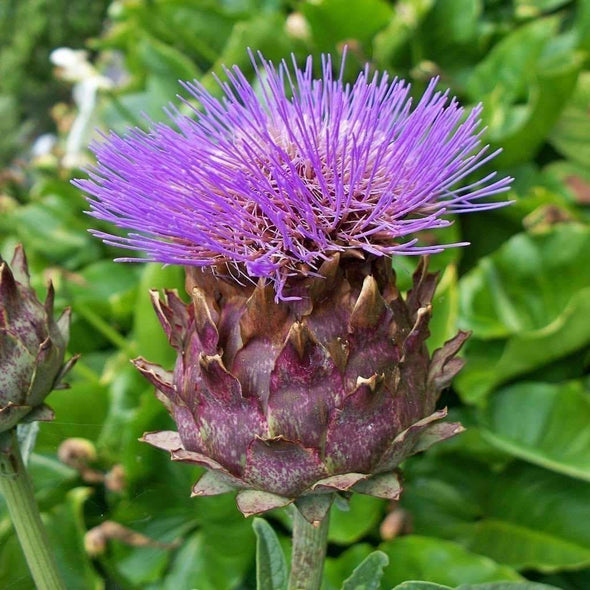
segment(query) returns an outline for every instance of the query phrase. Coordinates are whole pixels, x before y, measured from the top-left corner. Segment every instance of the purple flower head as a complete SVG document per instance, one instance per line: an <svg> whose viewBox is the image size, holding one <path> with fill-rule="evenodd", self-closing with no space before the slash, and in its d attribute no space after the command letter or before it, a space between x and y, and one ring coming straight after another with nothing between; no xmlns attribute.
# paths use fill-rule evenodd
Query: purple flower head
<svg viewBox="0 0 590 590"><path fill-rule="evenodd" d="M370 74L368 66L351 86L333 75L330 56L322 56L322 79L314 79L311 56L302 69L283 61L277 68L260 55L254 59L258 85L252 86L237 67L225 70L227 81L217 80L225 96L216 99L198 81L182 84L200 106L181 100L196 116L187 116L174 107L165 110L177 128L162 123L152 124L150 132L131 128L123 137L113 133L91 147L99 161L86 179L74 182L90 196L91 215L127 230L126 237L95 231L106 243L147 253L145 260L204 267L225 264L236 277L265 277L274 284L279 299L288 276L314 273L331 254L352 250L377 256L433 253L449 246L420 246L414 233L450 225L444 214L490 209L506 204L482 200L509 189L511 178L495 179L495 172L462 187L461 182L496 155L481 145L480 105L466 115L453 97L435 90L437 79L432 80L415 107L409 97L409 85L384 73Z"/></svg>

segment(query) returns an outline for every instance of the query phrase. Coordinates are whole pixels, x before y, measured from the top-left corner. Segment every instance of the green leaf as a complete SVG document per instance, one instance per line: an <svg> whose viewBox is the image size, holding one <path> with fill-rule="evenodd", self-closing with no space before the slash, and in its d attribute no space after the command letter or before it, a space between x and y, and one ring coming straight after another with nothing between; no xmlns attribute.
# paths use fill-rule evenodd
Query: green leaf
<svg viewBox="0 0 590 590"><path fill-rule="evenodd" d="M453 586L465 582L475 583L480 582L506 580L520 580L520 576L510 568L496 563L489 558L468 551L456 543L439 539L414 535L409 535L382 544L378 547L386 553L390 561L390 566L385 569L382 583L384 587L390 587L407 580L422 579L431 582Z"/></svg>
<svg viewBox="0 0 590 590"><path fill-rule="evenodd" d="M358 540L364 536L373 528L377 526L383 512L384 506L384 501L374 497L357 494L353 494L350 499L348 511L342 510L334 505L331 510L330 525L328 536L329 541L343 545L352 543Z"/></svg>
<svg viewBox="0 0 590 590"><path fill-rule="evenodd" d="M374 552L374 547L365 542L356 542L336 557L332 557L328 556L325 561L322 590L340 590L344 580L348 578L353 570L363 562L368 556Z"/></svg>
<svg viewBox="0 0 590 590"><path fill-rule="evenodd" d="M539 576L537 580L545 584L550 584L552 588L555 587L561 590L585 590L586 588L590 588L590 569L583 569L585 570L567 571L547 575Z"/></svg>
<svg viewBox="0 0 590 590"><path fill-rule="evenodd" d="M530 84L526 103L512 107L506 117L506 125L490 134L496 144L502 146L502 152L494 161L495 166L511 166L531 160L547 140L547 136L554 127L572 94L581 68L584 62L584 55L571 52L562 56L558 66L539 68L536 80Z"/></svg>
<svg viewBox="0 0 590 590"><path fill-rule="evenodd" d="M17 208L12 214L8 222L12 224L20 240L27 245L27 249L34 250L43 254L44 259L54 263L58 262L64 267L71 270L95 260L100 256L100 246L98 241L87 233L86 228L73 214L63 200L53 196L48 196L41 202L37 202Z"/></svg>
<svg viewBox="0 0 590 590"><path fill-rule="evenodd" d="M517 16L521 18L528 18L535 17L545 12L549 12L558 8L568 3L568 0L515 0L515 11Z"/></svg>
<svg viewBox="0 0 590 590"><path fill-rule="evenodd" d="M463 584L458 586L456 590L558 590L557 588L544 584L532 582L499 582L497 583L475 584Z"/></svg>
<svg viewBox="0 0 590 590"><path fill-rule="evenodd" d="M480 584L462 584L454 589L446 586L424 582L420 582L408 581L397 586L392 590L558 590L557 588L543 584L532 582L496 582Z"/></svg>
<svg viewBox="0 0 590 590"><path fill-rule="evenodd" d="M429 326L430 336L427 342L428 347L431 352L441 347L444 343L455 335L457 331L457 325L459 310L459 293L457 277L457 270L455 265L449 265L443 273L438 283L432 305L433 313Z"/></svg>
<svg viewBox="0 0 590 590"><path fill-rule="evenodd" d="M434 0L399 0L394 7L394 12L386 28L376 34L373 43L373 58L383 69L391 63L397 63L400 59L403 50L412 39L416 38L417 29L434 4Z"/></svg>
<svg viewBox="0 0 590 590"><path fill-rule="evenodd" d="M525 460L564 474L590 481L590 394L590 389L580 381L556 385L541 383L522 383L502 389L492 397L482 416L482 435L491 443L503 450Z"/></svg>
<svg viewBox="0 0 590 590"><path fill-rule="evenodd" d="M281 590L286 587L287 581L287 566L283 552L277 536L272 527L263 518L254 518L252 526L257 538L256 560L257 590Z"/></svg>
<svg viewBox="0 0 590 590"><path fill-rule="evenodd" d="M285 28L285 16L280 13L269 13L255 16L249 19L238 22L233 28L221 53L212 66L211 70L201 81L205 87L214 94L220 94L219 86L213 77L214 73L224 79L223 66L237 66L246 74L252 71L252 65L246 49L250 47L263 53L267 59L280 60L293 51L292 42L286 34L280 34Z"/></svg>
<svg viewBox="0 0 590 590"><path fill-rule="evenodd" d="M489 392L509 379L526 373L555 360L566 356L590 343L590 266L586 262L590 246L590 227L575 223L557 225L542 234L518 234L508 241L495 253L481 260L477 267L463 277L460 283L460 327L474 332L465 349L467 364L455 381L455 385L464 400L470 403L482 403Z"/></svg>
<svg viewBox="0 0 590 590"><path fill-rule="evenodd" d="M69 276L60 289L60 295L69 297L75 305L90 305L93 311L103 316L112 316L118 320L126 319L133 312L137 286L140 274L140 268L131 265L114 263L109 260L102 260L89 265L78 273Z"/></svg>
<svg viewBox="0 0 590 590"><path fill-rule="evenodd" d="M477 268L461 279L460 320L463 327L473 330L475 337L481 339L501 338L529 331L545 328L560 316L580 290L590 287L590 268L585 262L590 245L590 228L579 224L560 224L543 234L519 234L510 240L495 253L481 261Z"/></svg>
<svg viewBox="0 0 590 590"><path fill-rule="evenodd" d="M176 266L163 267L157 264L148 264L145 268L137 292L137 300L135 304L134 324L133 332L138 354L154 362L162 364L167 368L171 367L177 355L168 342L166 336L153 308L149 295L149 289L176 289L182 294L184 290L184 275L182 267Z"/></svg>
<svg viewBox="0 0 590 590"><path fill-rule="evenodd" d="M502 147L502 152L495 161L494 165L510 166L527 161L535 155L546 139L571 95L584 60L582 53L575 51L569 32L556 36L562 16L537 19L513 32L497 44L485 59L476 66L467 84L472 101L482 100L486 106L483 116L489 127L488 137L498 146Z"/></svg>
<svg viewBox="0 0 590 590"><path fill-rule="evenodd" d="M312 31L315 42L319 49L333 52L336 45L340 42L346 40L355 40L363 44L368 44L373 36L388 24L392 15L392 8L383 0L324 0L320 2L306 2L302 4L301 11L308 21Z"/></svg>
<svg viewBox="0 0 590 590"><path fill-rule="evenodd" d="M92 440L97 440L101 432L103 423L108 411L108 392L104 384L99 381L99 375L93 375L89 369L86 375L87 369L83 362L76 366L67 380L72 386L68 389L53 391L47 401L54 410L56 417L54 421L41 423L36 448L37 452L55 453L57 446L65 439L73 437L80 437Z"/></svg>
<svg viewBox="0 0 590 590"><path fill-rule="evenodd" d="M442 453L438 458L426 457L408 464L406 490L401 503L411 514L416 534L436 535L455 540L467 549L519 570L532 568L547 572L590 565L590 532L586 524L590 519L590 484L517 461L502 470L462 456Z"/></svg>
<svg viewBox="0 0 590 590"><path fill-rule="evenodd" d="M473 102L488 96L486 106L491 109L487 116L490 126L490 135L494 135L504 122L507 107L514 103L516 99L522 95L535 72L535 66L545 45L555 34L559 21L555 16L536 20L515 30L496 44L486 57L473 71L466 87Z"/></svg>
<svg viewBox="0 0 590 590"><path fill-rule="evenodd" d="M377 590L381 587L380 583L384 567L388 565L389 561L388 556L384 553L380 551L375 551L365 558L363 562L356 567L350 577L345 580L342 586L342 590Z"/></svg>
<svg viewBox="0 0 590 590"><path fill-rule="evenodd" d="M572 160L586 167L590 166L590 119L588 115L588 104L590 104L590 72L583 72L579 78L577 88L559 120L555 126L550 136L550 142L558 151Z"/></svg>
<svg viewBox="0 0 590 590"><path fill-rule="evenodd" d="M55 552L55 556L67 588L84 588L90 590L102 590L104 583L95 570L85 550L83 537L86 531L84 520L84 504L92 493L90 488L76 488L68 492L64 502L56 506L51 512L47 523L47 527L50 540Z"/></svg>
<svg viewBox="0 0 590 590"><path fill-rule="evenodd" d="M191 81L199 76L200 72L195 63L179 50L145 33L138 44L137 49L140 58L143 62L145 70L150 72L154 75L173 84L177 84L179 80L186 81Z"/></svg>
<svg viewBox="0 0 590 590"><path fill-rule="evenodd" d="M228 495L211 498L200 498L195 503L195 510L201 522L201 528L187 539L176 555L169 574L164 580L163 590L193 589L204 590L218 590L222 588L237 588L254 560L255 537L251 524L235 509L235 499Z"/></svg>

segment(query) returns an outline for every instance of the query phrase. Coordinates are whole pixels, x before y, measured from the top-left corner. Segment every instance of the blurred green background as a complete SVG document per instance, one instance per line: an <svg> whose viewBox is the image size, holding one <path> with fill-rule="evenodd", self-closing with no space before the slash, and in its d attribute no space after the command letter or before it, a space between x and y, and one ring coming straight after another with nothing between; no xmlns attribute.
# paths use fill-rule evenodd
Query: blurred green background
<svg viewBox="0 0 590 590"><path fill-rule="evenodd" d="M49 397L58 418L42 426L30 463L40 503L69 589L223 590L255 588L252 525L235 510L232 496L190 500L190 486L198 473L137 441L144 431L172 427L171 420L127 359L140 354L169 368L174 360L148 302L147 288L182 286L182 270L154 265L121 265L111 262L118 253L89 236L84 198L68 182L90 158L85 148L97 128L122 130L129 125L146 125L141 113L163 120L162 109L181 89L177 81L199 78L215 93L213 74L222 72L222 64L237 64L252 76L246 48L260 49L270 59L330 52L337 57L348 44L346 77L351 80L365 63L411 80L417 95L434 74L467 106L483 102L488 142L504 149L493 165L516 179L507 209L464 216L431 240L469 240L472 246L434 257L431 263L442 271L435 303L431 348L438 346L460 327L474 332L464 352L468 364L441 401L469 432L406 462L404 497L398 505L361 496L353 498L349 512L333 510L325 590L337 589L363 557L378 546L391 557L381 586L386 590L407 579L421 579L454 587L462 583L530 579L568 590L590 589L590 87L590 1L538 0L291 0L3 0L0 13L0 253L9 259L15 243L24 242L39 293L50 277L56 285L59 305L74 308L70 351L84 354L70 378L72 388ZM0 587L7 590L29 590L34 587L0 500ZM64 463L63 441L73 436L91 440L97 451L84 469ZM279 512L268 516L289 551L289 519ZM393 262L406 289L415 259L397 257Z"/></svg>

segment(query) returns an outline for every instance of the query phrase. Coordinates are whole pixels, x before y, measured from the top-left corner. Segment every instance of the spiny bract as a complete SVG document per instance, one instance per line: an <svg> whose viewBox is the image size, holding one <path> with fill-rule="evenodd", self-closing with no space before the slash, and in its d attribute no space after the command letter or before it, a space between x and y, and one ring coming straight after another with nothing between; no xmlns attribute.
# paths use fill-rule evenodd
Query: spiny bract
<svg viewBox="0 0 590 590"><path fill-rule="evenodd" d="M237 503L246 516L293 502L310 521L321 519L336 492L354 491L386 498L397 498L401 490L396 469L405 458L463 430L459 424L438 422L447 412L434 410L441 389L448 385L463 363L455 356L467 334L460 333L430 357L425 346L436 275L427 273L424 260L414 276L414 286L405 299L397 291L389 260L380 257L367 261L335 255L321 266L318 277L301 278L289 284L289 293L298 299L275 303L273 289L262 281L254 288L212 278L211 272L194 269L188 275L188 289L192 301L186 306L173 291L167 291L163 302L154 291L152 300L169 340L179 354L173 374L140 358L134 364L156 386L179 431L146 433L144 441L171 452L172 459L197 464L210 469L194 486L193 495L214 495L238 488Z"/></svg>

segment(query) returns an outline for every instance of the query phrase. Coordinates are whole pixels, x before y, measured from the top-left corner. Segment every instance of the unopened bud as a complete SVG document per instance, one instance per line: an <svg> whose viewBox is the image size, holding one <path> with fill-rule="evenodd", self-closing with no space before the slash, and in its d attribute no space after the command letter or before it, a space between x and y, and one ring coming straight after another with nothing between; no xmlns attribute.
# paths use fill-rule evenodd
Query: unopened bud
<svg viewBox="0 0 590 590"><path fill-rule="evenodd" d="M306 40L310 38L311 32L308 22L302 14L297 12L293 12L287 17L285 26L287 34L291 37L297 39Z"/></svg>
<svg viewBox="0 0 590 590"><path fill-rule="evenodd" d="M31 285L26 257L21 246L16 247L10 266L0 258L0 433L10 430L20 422L53 419L53 412L43 401L53 389L60 387L60 381L75 362L75 358L64 364L64 356L69 336L70 311L66 310L57 320L53 311L54 290L50 283L45 303L41 303Z"/></svg>
<svg viewBox="0 0 590 590"><path fill-rule="evenodd" d="M94 444L89 440L82 438L69 438L62 442L59 447L57 453L59 461L72 468L79 470L86 467L97 459L97 453Z"/></svg>

